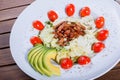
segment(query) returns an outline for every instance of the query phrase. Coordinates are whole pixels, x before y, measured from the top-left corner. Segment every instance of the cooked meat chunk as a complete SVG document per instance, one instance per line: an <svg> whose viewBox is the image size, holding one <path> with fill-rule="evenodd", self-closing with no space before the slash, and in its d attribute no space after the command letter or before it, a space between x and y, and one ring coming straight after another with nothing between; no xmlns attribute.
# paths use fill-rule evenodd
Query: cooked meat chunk
<svg viewBox="0 0 120 80"><path fill-rule="evenodd" d="M70 41L74 39L79 37L80 35L82 36L86 35L85 34L84 30L85 32L85 27L79 23L72 22L66 21L64 21L60 23L54 27L55 31L56 32L52 32L55 34L54 38L58 39L58 44L61 46L66 46L69 42Z"/></svg>

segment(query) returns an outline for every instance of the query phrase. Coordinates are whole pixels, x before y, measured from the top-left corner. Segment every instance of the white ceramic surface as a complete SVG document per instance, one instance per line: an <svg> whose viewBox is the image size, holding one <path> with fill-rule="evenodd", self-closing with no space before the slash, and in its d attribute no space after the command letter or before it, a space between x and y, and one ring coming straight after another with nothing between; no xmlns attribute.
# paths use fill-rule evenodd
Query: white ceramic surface
<svg viewBox="0 0 120 80"><path fill-rule="evenodd" d="M112 68L119 62L120 56L120 48L119 50L120 44L120 23L119 25L120 19L120 12L117 11L120 9L120 8L118 4L112 0L51 0L53 1L45 0L38 0L34 2L23 11L18 18L15 23L12 29L10 37L10 47L12 55L15 61L20 68L20 69L33 78L39 80L91 80L96 78L99 77L107 72ZM95 17L100 16L104 16L106 21L105 26L110 32L109 38L105 41L106 47L102 52L98 54L93 58L92 57L92 62L90 65L82 67L77 65L76 65L71 69L68 71L63 71L62 69L62 73L60 77L52 76L54 77L49 77L43 76L34 70L29 64L26 59L27 55L29 50L32 46L29 41L30 37L34 35L37 35L38 31L37 30L32 28L32 22L37 19L43 22L43 23L47 20L48 20L47 16L47 12L52 9L56 11L58 14L60 19L68 16L65 13L65 6L70 3L72 3L75 5L76 9L75 14L73 17L79 17L78 13L81 8L85 6L89 6L91 9L92 13L91 15Z"/></svg>

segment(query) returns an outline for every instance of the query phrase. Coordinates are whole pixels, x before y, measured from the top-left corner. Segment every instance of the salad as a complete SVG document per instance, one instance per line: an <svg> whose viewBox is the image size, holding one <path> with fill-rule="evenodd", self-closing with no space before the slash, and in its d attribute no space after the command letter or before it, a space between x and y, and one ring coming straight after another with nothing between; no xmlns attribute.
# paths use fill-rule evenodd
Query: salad
<svg viewBox="0 0 120 80"><path fill-rule="evenodd" d="M106 29L104 29L105 23L105 18L102 16L97 17L99 18L94 19L91 15L91 9L87 6L84 7L80 9L79 13L80 17L79 18L73 17L75 12L75 8L74 4L69 4L65 6L65 10L67 17L62 19L59 19L59 15L53 10L48 11L47 15L49 19L49 20L45 22L45 26L41 21L37 20L33 21L32 25L36 30L40 30L39 31L38 35L34 36L30 38L30 41L33 46L33 47L29 52L27 57L28 61L33 68L38 72L43 75L50 76L54 76L52 75L60 76L61 74L61 70L59 69L69 69L76 65L77 64L81 66L82 65L89 65L87 64L91 63L91 58L98 54L100 52L105 48L105 45L103 41L105 41L109 35L109 31ZM53 64L56 63L58 64Z"/></svg>

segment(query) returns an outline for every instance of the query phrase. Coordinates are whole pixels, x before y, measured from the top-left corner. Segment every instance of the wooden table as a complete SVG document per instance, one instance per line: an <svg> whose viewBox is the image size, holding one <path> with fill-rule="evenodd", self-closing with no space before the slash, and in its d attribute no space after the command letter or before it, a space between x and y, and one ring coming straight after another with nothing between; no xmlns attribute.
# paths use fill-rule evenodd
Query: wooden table
<svg viewBox="0 0 120 80"><path fill-rule="evenodd" d="M14 61L11 55L10 49L9 46L9 40L11 29L14 23L18 16L23 10L24 9L34 1L35 0L0 0L0 80L33 80L32 78L28 76L23 72L21 71ZM110 71L101 77L95 80L120 80L120 63L117 65Z"/></svg>

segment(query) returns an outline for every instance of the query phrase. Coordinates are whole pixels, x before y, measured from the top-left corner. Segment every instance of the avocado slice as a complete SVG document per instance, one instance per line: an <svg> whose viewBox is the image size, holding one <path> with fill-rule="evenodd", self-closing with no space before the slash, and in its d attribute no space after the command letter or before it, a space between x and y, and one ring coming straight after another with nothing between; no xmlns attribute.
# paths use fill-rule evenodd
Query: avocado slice
<svg viewBox="0 0 120 80"><path fill-rule="evenodd" d="M43 57L45 53L46 55L46 53L48 49L49 48L44 47L44 49L41 49L44 51L41 51L41 55L39 56L38 63L38 67L43 71L45 75L50 76L52 76L52 72L51 72L44 67L43 62Z"/></svg>
<svg viewBox="0 0 120 80"><path fill-rule="evenodd" d="M33 62L35 67L37 71L43 75L44 73L41 68L38 67L38 61L40 57L44 50L43 46L39 51L37 55L35 57Z"/></svg>
<svg viewBox="0 0 120 80"><path fill-rule="evenodd" d="M55 75L59 76L60 74L60 68L56 66L51 63L51 59L55 60L57 54L56 49L50 48L46 53L45 55L44 53L43 62L43 63L46 69L53 73Z"/></svg>
<svg viewBox="0 0 120 80"><path fill-rule="evenodd" d="M36 58L36 55L40 52L40 49L42 49L42 47L40 47L36 49L35 52L34 51L31 53L32 56L31 56L31 58L29 62L31 63L32 66L34 66L34 60ZM33 54L33 55L32 54Z"/></svg>
<svg viewBox="0 0 120 80"><path fill-rule="evenodd" d="M43 45L39 44L37 45L30 50L28 54L28 58L27 56L28 61L29 61L35 52L39 50L38 48L41 48L42 46Z"/></svg>
<svg viewBox="0 0 120 80"><path fill-rule="evenodd" d="M37 71L43 75L45 74L45 75L49 76L56 75L60 75L60 68L55 66L50 62L52 58L53 59L55 60L56 54L57 56L56 49L50 48L48 48L42 45L39 44L37 45L33 48L32 48L28 54L28 57L27 58L32 67Z"/></svg>
<svg viewBox="0 0 120 80"><path fill-rule="evenodd" d="M41 50L43 46L41 45L37 45L39 46L36 46L30 50L29 54L28 55L28 60L32 67L37 71L37 70L34 64L34 60L37 55L38 55Z"/></svg>

